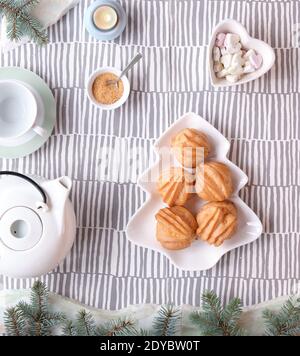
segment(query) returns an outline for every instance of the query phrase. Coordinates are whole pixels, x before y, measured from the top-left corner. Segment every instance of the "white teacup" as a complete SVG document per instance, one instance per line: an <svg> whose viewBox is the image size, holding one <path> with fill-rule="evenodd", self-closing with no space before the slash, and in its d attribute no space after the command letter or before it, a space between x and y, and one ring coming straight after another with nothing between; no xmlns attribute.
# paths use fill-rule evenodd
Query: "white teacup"
<svg viewBox="0 0 300 356"><path fill-rule="evenodd" d="M0 141L5 143L20 138L31 130L34 130L40 137L46 137L47 133L45 129L37 125L37 114L38 110L37 101L31 90L23 83L15 80L4 80L0 82Z"/></svg>

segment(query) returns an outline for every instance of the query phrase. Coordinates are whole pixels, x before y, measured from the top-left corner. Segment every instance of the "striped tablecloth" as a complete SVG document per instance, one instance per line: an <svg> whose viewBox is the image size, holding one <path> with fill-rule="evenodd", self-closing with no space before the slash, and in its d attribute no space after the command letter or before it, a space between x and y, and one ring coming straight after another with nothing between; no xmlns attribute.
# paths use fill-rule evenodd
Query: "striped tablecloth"
<svg viewBox="0 0 300 356"><path fill-rule="evenodd" d="M296 0L289 1L173 0L120 0L129 16L129 23L122 37L111 43L101 43L88 36L83 27L83 13L91 0L81 0L79 5L49 31L50 44L43 48L27 44L0 58L1 66L13 65L31 69L45 79L53 91L57 102L57 123L53 135L44 147L34 154L23 159L0 161L0 169L11 169L52 178L67 174L75 181L72 196L78 219L76 243L70 255L58 269L42 278L51 290L99 308L116 309L137 303L154 303L199 304L201 292L206 289L213 289L226 301L233 296L242 297L246 306L297 291L300 274L300 221L299 217L300 189L300 126L299 121L300 89L300 2ZM264 233L255 243L240 248L228 254L210 271L192 273L179 271L158 253L132 245L126 239L124 230L130 218L146 199L145 195L136 185L138 175L155 160L151 145L169 125L187 111L193 111L203 116L231 141L230 159L247 173L250 182L241 193L242 199L258 214L264 225ZM233 18L242 22L252 35L266 41L275 48L277 64L265 77L246 85L224 90L214 90L210 84L206 60L209 37L212 29L221 19ZM119 110L112 112L102 112L91 105L85 93L85 81L91 72L102 65L124 66L137 51L144 54L144 62L129 74L133 90L128 103ZM1 289L29 287L33 280L16 280L0 277Z"/></svg>

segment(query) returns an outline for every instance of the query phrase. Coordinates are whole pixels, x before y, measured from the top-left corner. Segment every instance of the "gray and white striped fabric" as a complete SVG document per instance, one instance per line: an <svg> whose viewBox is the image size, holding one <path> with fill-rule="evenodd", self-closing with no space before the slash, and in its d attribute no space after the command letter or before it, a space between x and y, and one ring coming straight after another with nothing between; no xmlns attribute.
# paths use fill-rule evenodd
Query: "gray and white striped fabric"
<svg viewBox="0 0 300 356"><path fill-rule="evenodd" d="M81 0L79 5L49 30L50 44L43 48L27 44L0 58L1 66L19 66L30 69L44 78L53 91L57 102L57 123L54 133L46 145L33 155L22 159L0 161L0 167L52 178L67 174L75 181L72 196L78 220L76 243L70 255L55 271L42 278L53 291L99 308L118 309L135 303L167 303L199 305L201 292L206 289L214 289L225 301L234 296L240 297L249 305L298 291L300 275L300 143L300 127L298 115L300 106L300 27L300 2L296 0L287 1L175 0L120 0L129 16L129 23L123 35L114 42L101 43L88 36L83 27L83 13L91 0ZM247 173L250 182L241 193L242 199L258 214L264 225L264 234L254 243L240 248L228 254L211 270L204 272L183 272L175 268L166 258L155 252L132 245L126 239L124 230L130 218L146 199L145 194L136 185L138 175L154 161L153 143L171 123L187 111L193 111L204 117L232 142L230 159ZM251 35L266 41L275 48L277 64L265 77L246 85L224 90L214 90L210 84L206 60L209 38L212 28L225 17L240 20L248 28ZM85 82L91 72L102 65L124 66L137 51L143 53L144 61L129 74L133 90L127 105L113 112L102 112L91 105L85 93ZM16 280L0 277L1 289L30 287L32 280Z"/></svg>

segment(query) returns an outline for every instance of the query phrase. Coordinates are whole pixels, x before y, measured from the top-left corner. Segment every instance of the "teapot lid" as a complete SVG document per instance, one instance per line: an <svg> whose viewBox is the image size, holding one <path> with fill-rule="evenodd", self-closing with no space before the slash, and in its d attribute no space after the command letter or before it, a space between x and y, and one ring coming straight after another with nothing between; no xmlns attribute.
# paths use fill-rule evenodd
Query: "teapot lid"
<svg viewBox="0 0 300 356"><path fill-rule="evenodd" d="M31 249L39 242L42 236L43 232L43 225L41 220L39 216L35 211L30 208L26 207L14 207L9 209L3 213L0 219L0 240L9 248L16 251L23 251Z"/></svg>

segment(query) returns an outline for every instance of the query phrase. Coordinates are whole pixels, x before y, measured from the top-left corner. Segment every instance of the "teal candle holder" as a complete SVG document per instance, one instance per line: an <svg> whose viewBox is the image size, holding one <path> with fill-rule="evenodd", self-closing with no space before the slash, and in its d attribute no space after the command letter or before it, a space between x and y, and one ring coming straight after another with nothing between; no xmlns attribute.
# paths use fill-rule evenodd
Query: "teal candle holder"
<svg viewBox="0 0 300 356"><path fill-rule="evenodd" d="M108 41L113 40L120 36L124 30L127 24L127 16L123 8L118 1L114 0L97 0L90 5L85 12L84 21L85 26L90 35L98 40L103 41ZM101 6L109 6L113 8L117 13L118 17L118 21L115 27L109 30L102 30L97 27L94 22L93 18L94 12Z"/></svg>

